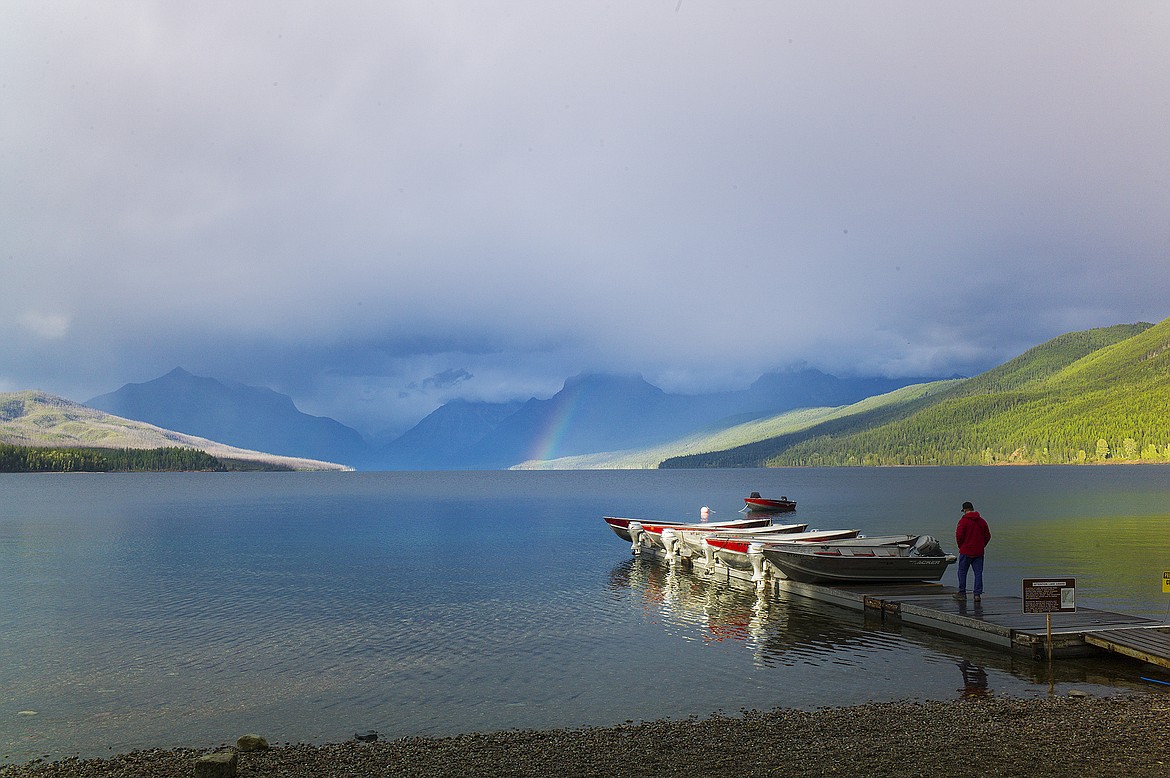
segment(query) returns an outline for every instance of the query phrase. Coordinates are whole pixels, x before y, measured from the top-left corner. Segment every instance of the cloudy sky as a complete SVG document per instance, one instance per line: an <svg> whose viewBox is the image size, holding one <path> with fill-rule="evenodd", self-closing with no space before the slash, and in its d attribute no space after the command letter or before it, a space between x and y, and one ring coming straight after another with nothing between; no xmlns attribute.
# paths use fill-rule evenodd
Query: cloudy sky
<svg viewBox="0 0 1170 778"><path fill-rule="evenodd" d="M285 391L307 412L332 416L368 434L395 433L453 396L495 400L551 396L568 376L587 371L637 372L671 392L743 387L768 370L802 363L840 374L933 375L980 372L1064 331L1170 317L1170 4L1162 2L737 2L733 0L304 2L4 2L0 17L0 391L38 388L79 401L174 369Z"/></svg>

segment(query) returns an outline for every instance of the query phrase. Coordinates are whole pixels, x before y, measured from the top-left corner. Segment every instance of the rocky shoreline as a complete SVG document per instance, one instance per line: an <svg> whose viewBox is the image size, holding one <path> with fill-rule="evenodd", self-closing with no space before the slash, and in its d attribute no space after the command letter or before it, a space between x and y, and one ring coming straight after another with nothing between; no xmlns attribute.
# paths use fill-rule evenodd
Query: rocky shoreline
<svg viewBox="0 0 1170 778"><path fill-rule="evenodd" d="M356 776L682 776L687 775L786 776L1020 776L1031 775L1110 778L1164 776L1170 773L1170 694L1153 692L1128 696L1018 699L987 696L949 701L880 703L812 711L783 710L745 713L742 717L645 722L605 728L517 731L320 745L294 744L238 754L238 775L337 778ZM42 761L0 767L1 778L193 777L195 759L219 748L144 750L105 759Z"/></svg>

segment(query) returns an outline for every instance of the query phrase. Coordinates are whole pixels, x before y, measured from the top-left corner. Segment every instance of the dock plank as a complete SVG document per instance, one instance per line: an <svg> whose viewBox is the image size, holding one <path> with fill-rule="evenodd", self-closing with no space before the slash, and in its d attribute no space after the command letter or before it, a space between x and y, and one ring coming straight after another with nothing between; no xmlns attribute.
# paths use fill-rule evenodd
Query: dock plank
<svg viewBox="0 0 1170 778"><path fill-rule="evenodd" d="M1163 667L1170 668L1170 633L1156 628L1133 628L1125 629L1105 630L1086 634L1085 638L1086 642L1111 651Z"/></svg>

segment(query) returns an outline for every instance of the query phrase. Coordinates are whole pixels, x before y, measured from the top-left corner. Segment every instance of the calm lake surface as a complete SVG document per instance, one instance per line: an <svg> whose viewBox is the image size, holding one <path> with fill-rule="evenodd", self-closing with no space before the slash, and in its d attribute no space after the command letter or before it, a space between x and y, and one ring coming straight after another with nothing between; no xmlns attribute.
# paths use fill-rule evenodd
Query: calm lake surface
<svg viewBox="0 0 1170 778"><path fill-rule="evenodd" d="M386 738L519 728L575 727L787 707L804 709L876 701L955 698L972 693L1018 696L1065 695L1072 687L1101 695L1149 689L1141 664L1109 659L1041 663L866 619L862 614L796 598L763 598L636 559L600 519L602 515L697 520L701 505L733 519L749 491L798 500L797 517L815 527L854 527L868 533L934 533L952 553L960 503L972 500L994 532L986 563L987 594L1020 596L1021 577L1076 575L1078 604L1166 619L1170 611L1160 574L1170 568L1170 467L1058 467L536 472L0 475L0 764L39 757L96 756L154 746L212 747L253 731L275 743L343 741L372 728Z"/></svg>

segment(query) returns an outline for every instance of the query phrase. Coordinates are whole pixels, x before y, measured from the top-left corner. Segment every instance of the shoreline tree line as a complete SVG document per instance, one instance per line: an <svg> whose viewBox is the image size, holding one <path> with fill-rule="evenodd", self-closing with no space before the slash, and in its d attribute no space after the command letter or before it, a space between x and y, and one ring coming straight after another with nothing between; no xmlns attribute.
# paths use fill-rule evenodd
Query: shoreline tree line
<svg viewBox="0 0 1170 778"><path fill-rule="evenodd" d="M182 447L167 447L150 449L58 448L27 447L0 443L0 473L63 472L222 472L236 470L269 470L273 467L233 460L223 460L198 449Z"/></svg>

